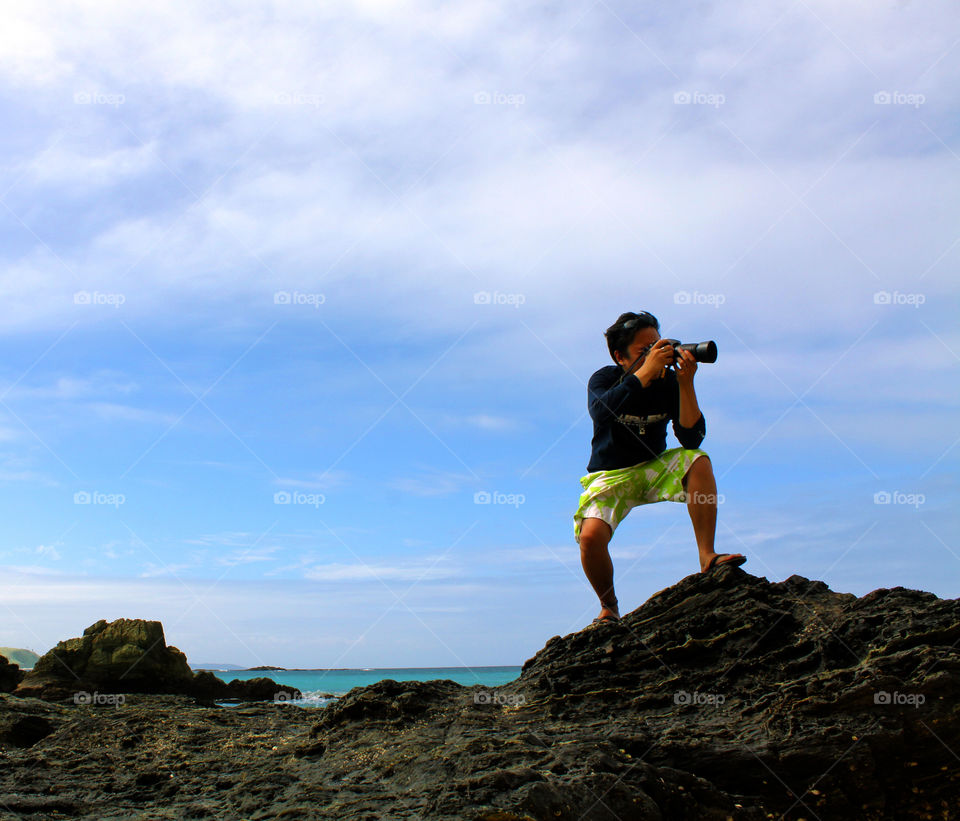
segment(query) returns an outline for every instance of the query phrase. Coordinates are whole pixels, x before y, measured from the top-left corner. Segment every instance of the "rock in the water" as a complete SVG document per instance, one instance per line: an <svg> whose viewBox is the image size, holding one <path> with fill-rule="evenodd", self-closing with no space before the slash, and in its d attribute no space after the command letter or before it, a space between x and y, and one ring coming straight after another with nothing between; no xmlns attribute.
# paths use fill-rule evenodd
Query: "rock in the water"
<svg viewBox="0 0 960 821"><path fill-rule="evenodd" d="M234 679L227 683L209 671L196 672L191 694L208 703L214 701L268 701L289 702L301 699L303 695L299 689L278 683L266 677L257 677L246 680Z"/></svg>
<svg viewBox="0 0 960 821"><path fill-rule="evenodd" d="M41 657L16 690L18 695L60 699L86 694L94 691L112 693L133 692L178 693L188 692L193 682L193 675L182 652L166 645L161 622L136 619L119 619L112 622L101 620L84 630L82 637L62 641Z"/></svg>
<svg viewBox="0 0 960 821"><path fill-rule="evenodd" d="M209 672L194 673L187 663L186 656L175 647L166 645L162 624L158 621L135 619L119 619L112 622L101 620L84 630L83 636L59 642L56 647L41 657L15 690L17 695L55 700L72 699L78 703L94 703L97 694L128 693L186 694L209 700L225 698L252 700L295 697L300 695L298 690L278 685L268 679L254 679L255 684L233 682L229 685Z"/></svg>
<svg viewBox="0 0 960 821"><path fill-rule="evenodd" d="M256 677L248 680L233 679L226 685L225 698L248 701L253 700L268 700L287 701L300 698L302 695L298 689L278 684L268 677Z"/></svg>

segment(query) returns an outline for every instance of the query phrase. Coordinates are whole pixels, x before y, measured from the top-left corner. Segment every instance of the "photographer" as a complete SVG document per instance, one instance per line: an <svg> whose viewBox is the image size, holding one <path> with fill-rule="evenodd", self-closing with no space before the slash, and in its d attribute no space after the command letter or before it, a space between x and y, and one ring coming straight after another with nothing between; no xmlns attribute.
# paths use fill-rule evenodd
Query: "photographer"
<svg viewBox="0 0 960 821"><path fill-rule="evenodd" d="M658 320L648 312L622 314L605 333L609 351L616 365L601 367L588 382L588 409L595 425L588 473L579 480L584 489L574 519L575 537L580 546L582 567L602 605L597 621L619 621L620 615L613 583L613 568L607 547L615 529L634 506L664 501L686 502L696 538L701 572L706 572L721 564L741 565L747 559L741 554L714 553L717 491L710 458L699 446L705 435L705 425L693 384L698 362L689 350L674 350L673 341L660 338ZM666 450L666 422L670 421L681 447Z"/></svg>

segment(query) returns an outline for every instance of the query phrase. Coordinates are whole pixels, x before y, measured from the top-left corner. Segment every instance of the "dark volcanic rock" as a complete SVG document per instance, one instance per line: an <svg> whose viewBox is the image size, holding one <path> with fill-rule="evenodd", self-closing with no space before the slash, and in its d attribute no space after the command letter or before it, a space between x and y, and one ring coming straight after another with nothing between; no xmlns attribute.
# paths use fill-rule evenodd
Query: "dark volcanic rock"
<svg viewBox="0 0 960 821"><path fill-rule="evenodd" d="M240 700L293 700L301 698L302 694L298 689L278 684L268 677L256 677L248 680L233 679L226 686L224 698Z"/></svg>
<svg viewBox="0 0 960 821"><path fill-rule="evenodd" d="M61 701L69 699L90 703L100 694L138 693L189 694L205 700L225 699L254 700L281 698L289 700L300 696L299 690L277 684L270 679L258 678L245 682L234 680L228 685L210 672L194 673L188 665L185 655L175 647L166 645L162 623L137 619L119 619L112 622L101 620L87 628L81 637L59 642L56 647L41 657L15 690L16 695Z"/></svg>
<svg viewBox="0 0 960 821"><path fill-rule="evenodd" d="M166 645L161 622L136 619L119 619L109 623L102 619L84 630L83 636L62 641L39 659L17 689L17 694L59 700L94 691L112 693L131 692L186 693L193 681L193 675L182 652Z"/></svg>
<svg viewBox="0 0 960 821"><path fill-rule="evenodd" d="M563 821L820 819L958 819L960 728L960 602L896 587L857 598L797 576L775 585L728 566L707 575L693 575L657 594L618 624L603 624L550 640L513 683L492 690L444 681L398 683L390 680L354 690L328 707L313 711L277 702L218 709L181 696L130 695L117 707L54 704L0 694L0 808L26 818L104 818L467 819L471 821Z"/></svg>
<svg viewBox="0 0 960 821"><path fill-rule="evenodd" d="M228 684L211 672L203 671L195 674L194 681L189 693L206 702L230 700L241 701L273 700L286 702L299 700L303 694L296 688L279 684L268 678L258 677L247 680L233 679Z"/></svg>
<svg viewBox="0 0 960 821"><path fill-rule="evenodd" d="M18 664L12 662L4 656L0 654L0 692L12 692L18 685L23 678L25 674L20 668Z"/></svg>
<svg viewBox="0 0 960 821"><path fill-rule="evenodd" d="M757 796L765 808L790 817L939 818L960 792L950 750L960 751L960 602L901 588L878 590L861 598L832 592L822 583L795 576L775 585L731 567L708 575L694 575L652 597L620 623L553 639L525 665L520 679L502 690L522 695L562 721L609 714L609 738L651 747L642 752L645 762L695 773L728 793Z"/></svg>
<svg viewBox="0 0 960 821"><path fill-rule="evenodd" d="M731 567L694 575L657 594L618 624L603 624L552 640L524 666L521 678L492 692L433 682L422 685L387 683L355 691L325 710L303 751L352 782L410 784L432 817L479 817L496 811L522 817L572 819L641 818L944 818L954 811L960 787L954 751L960 753L960 602L900 588L876 591L862 598L832 592L822 583L795 576L775 585ZM366 767L349 766L345 751L371 750Z"/></svg>

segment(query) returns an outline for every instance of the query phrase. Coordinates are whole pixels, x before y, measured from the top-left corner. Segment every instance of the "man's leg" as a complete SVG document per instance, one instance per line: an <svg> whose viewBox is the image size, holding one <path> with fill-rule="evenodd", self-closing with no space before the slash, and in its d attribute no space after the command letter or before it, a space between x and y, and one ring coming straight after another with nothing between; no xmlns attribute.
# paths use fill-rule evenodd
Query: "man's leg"
<svg viewBox="0 0 960 821"><path fill-rule="evenodd" d="M715 554L714 547L717 513L717 489L710 459L705 456L699 456L693 463L685 476L684 485L687 492L688 510L693 527L698 548L701 571L704 570ZM722 563L743 554L738 553L719 559L717 563Z"/></svg>
<svg viewBox="0 0 960 821"><path fill-rule="evenodd" d="M620 617L613 581L613 567L608 548L612 533L610 526L600 518L588 517L581 520L580 535L580 542L581 563L588 580L599 598L602 608L598 618Z"/></svg>

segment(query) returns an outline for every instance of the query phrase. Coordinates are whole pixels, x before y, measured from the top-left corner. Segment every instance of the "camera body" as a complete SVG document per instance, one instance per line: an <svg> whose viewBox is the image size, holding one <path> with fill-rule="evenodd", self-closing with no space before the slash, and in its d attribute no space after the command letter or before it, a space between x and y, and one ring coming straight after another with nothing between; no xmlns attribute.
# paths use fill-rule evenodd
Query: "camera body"
<svg viewBox="0 0 960 821"><path fill-rule="evenodd" d="M715 363L718 355L718 350L715 341L710 341L695 343L682 343L678 340L668 338L667 341L673 346L674 354L674 361L680 358L680 350L686 350L690 352L698 363Z"/></svg>

